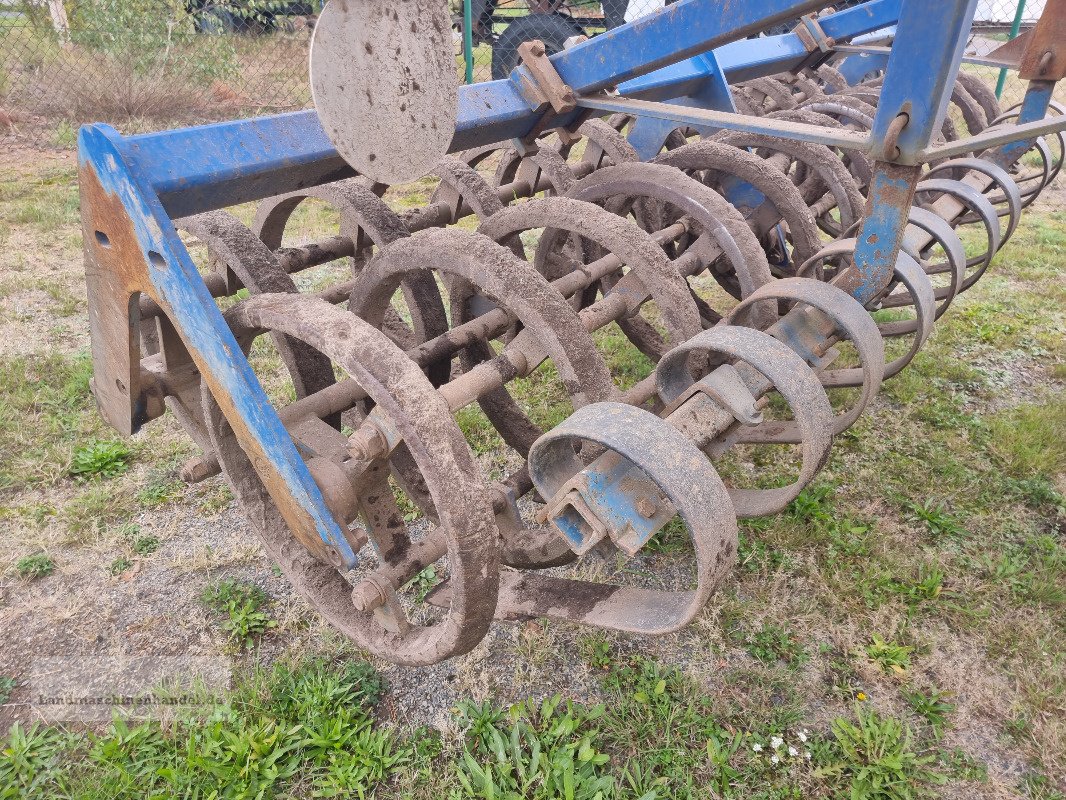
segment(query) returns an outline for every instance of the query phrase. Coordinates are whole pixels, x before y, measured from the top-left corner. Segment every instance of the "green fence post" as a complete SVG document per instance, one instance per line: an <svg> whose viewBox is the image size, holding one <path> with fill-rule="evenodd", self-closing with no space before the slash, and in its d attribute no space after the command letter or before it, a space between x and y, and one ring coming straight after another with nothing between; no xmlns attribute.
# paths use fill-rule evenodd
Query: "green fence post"
<svg viewBox="0 0 1066 800"><path fill-rule="evenodd" d="M1009 36L1009 40L1015 39L1018 35L1023 16L1026 0L1019 0ZM1004 87L1007 74L1007 69L1003 68L1000 72L995 92L997 99L1000 98Z"/></svg>
<svg viewBox="0 0 1066 800"><path fill-rule="evenodd" d="M465 82L469 84L473 82L473 64L472 15L471 0L463 0L463 48L465 67Z"/></svg>

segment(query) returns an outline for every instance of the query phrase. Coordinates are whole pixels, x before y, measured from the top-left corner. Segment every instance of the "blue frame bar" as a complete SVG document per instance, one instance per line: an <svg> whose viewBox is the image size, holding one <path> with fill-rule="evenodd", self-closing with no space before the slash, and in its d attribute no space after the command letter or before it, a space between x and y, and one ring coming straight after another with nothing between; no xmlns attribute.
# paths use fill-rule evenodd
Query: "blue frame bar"
<svg viewBox="0 0 1066 800"><path fill-rule="evenodd" d="M350 176L352 172L327 139L314 110L120 138L117 144L128 164L149 179L169 215L175 218L222 208ZM710 76L706 61L670 50L671 38L661 39L655 48L638 47L640 34L660 15L674 20L681 9L687 15L716 16L717 0L683 0L660 12L616 29L551 58L556 67L581 47L582 59L601 58L620 53L615 64L630 63L625 75L641 75L640 82L623 82L621 71L610 78L621 83L626 94L649 99L670 99L701 94L703 84ZM460 86L457 129L450 152L525 136L537 122L538 116L509 79ZM733 81L781 71L799 63L808 56L797 34L732 41L714 52L727 79ZM843 40L893 24L902 0L872 0L862 6L823 17L818 20L826 34ZM740 35L735 31L725 33L720 20L711 28L704 26L685 37L689 47L710 50L716 40ZM763 14L766 6L787 18L819 3L776 0L747 13L746 20ZM578 81L574 88L587 92L588 81ZM661 70L648 65L668 62ZM765 20L750 25L761 28Z"/></svg>

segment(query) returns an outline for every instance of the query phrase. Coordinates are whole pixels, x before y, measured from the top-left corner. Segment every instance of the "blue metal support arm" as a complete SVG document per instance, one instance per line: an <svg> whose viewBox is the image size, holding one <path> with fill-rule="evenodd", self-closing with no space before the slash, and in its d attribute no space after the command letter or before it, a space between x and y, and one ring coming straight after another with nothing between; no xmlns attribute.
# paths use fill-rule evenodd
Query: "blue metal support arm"
<svg viewBox="0 0 1066 800"><path fill-rule="evenodd" d="M327 138L313 110L121 138L118 144L127 162L146 177L170 216L178 217L234 205L352 175ZM581 64L600 63L595 78L576 80L569 85L579 91L624 81L628 77L653 73L642 78L654 99L692 95L708 76L705 63L689 57L695 52L710 50L716 42L744 34L728 28L715 0L683 0L655 14L621 27L551 58L564 79ZM459 118L451 152L526 135L539 118L509 79L459 87ZM734 41L715 52L728 79L781 71L807 57L798 35L787 35ZM820 18L820 23L828 36L845 39L894 23L902 0L873 0L865 5ZM739 17L747 30L765 26L767 14L773 19L793 17L821 3L778 0L772 3L737 3L746 10ZM679 26L693 16L711 20L686 31ZM675 49L674 33L684 33L684 51Z"/></svg>
<svg viewBox="0 0 1066 800"><path fill-rule="evenodd" d="M871 135L875 164L864 221L858 235L854 257L856 277L848 289L864 305L877 297L890 282L907 223L907 218L921 170L920 159L942 122L960 64L977 0L945 0L934 4L907 2L902 9Z"/></svg>

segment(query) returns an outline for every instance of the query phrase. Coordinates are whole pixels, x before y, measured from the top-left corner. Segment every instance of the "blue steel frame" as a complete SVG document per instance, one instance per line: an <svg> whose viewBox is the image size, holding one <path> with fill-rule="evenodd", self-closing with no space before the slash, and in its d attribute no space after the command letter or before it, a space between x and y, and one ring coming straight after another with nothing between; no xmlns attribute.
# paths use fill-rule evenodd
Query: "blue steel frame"
<svg viewBox="0 0 1066 800"><path fill-rule="evenodd" d="M324 541L339 563L354 565L355 556L174 229L174 219L339 179L354 174L328 141L313 110L125 138L105 124L85 126L78 135L87 257L91 303L95 389L108 421L130 434L148 417L137 340L137 295L144 291L161 306L292 530ZM667 102L634 126L633 141L643 155L651 155L672 126L687 124L721 125L802 139L839 136L841 131L794 124L788 131L766 119L707 114L734 111L727 83L798 68L813 56L796 33L748 39L749 34L823 6L825 0L681 0L665 9L550 57L554 68L587 108L611 101L604 91L617 86L622 99ZM924 154L944 115L977 0L872 0L862 5L818 19L822 30L838 42L897 25L873 135L859 144L876 158L875 175L856 254L861 280L849 289L862 302L873 300L889 281ZM542 122L538 98L523 96L522 65L508 79L460 87L458 123L451 151L527 136ZM1050 87L1033 81L1018 123L1043 119L1050 96ZM1025 152L1027 142L1002 147L999 158L1007 164ZM853 78L880 63L851 57ZM565 126L588 111L582 108L552 120L550 126ZM887 136L899 114L907 117L894 143Z"/></svg>

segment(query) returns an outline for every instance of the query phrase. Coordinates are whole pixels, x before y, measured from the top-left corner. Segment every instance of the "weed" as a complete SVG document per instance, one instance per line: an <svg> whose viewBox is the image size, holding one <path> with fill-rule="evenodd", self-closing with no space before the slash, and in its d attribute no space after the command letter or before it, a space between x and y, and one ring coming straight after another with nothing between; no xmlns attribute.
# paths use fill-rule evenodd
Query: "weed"
<svg viewBox="0 0 1066 800"><path fill-rule="evenodd" d="M140 505L147 508L153 508L161 506L181 496L185 484L178 480L164 479L152 479L137 494L137 500Z"/></svg>
<svg viewBox="0 0 1066 800"><path fill-rule="evenodd" d="M71 475L82 478L97 477L115 477L127 471L133 452L125 442L95 440L89 443L75 448L69 469Z"/></svg>
<svg viewBox="0 0 1066 800"><path fill-rule="evenodd" d="M425 601L426 597L433 588L437 585L438 579L438 574L435 565L431 564L424 568L405 585L405 588L413 590L416 601L420 603Z"/></svg>
<svg viewBox="0 0 1066 800"><path fill-rule="evenodd" d="M917 754L912 747L912 734L910 729L894 718L881 716L871 709L856 704L857 724L843 718L836 718L830 726L835 742L835 756L831 762L816 772L823 776L838 775L848 781L851 800L910 800L914 798L931 796L933 786L944 783L944 776L929 767L934 760L931 756Z"/></svg>
<svg viewBox="0 0 1066 800"><path fill-rule="evenodd" d="M64 737L54 729L34 725L27 731L17 721L9 731L4 747L0 751L0 799L5 800L44 796L42 790L55 774L57 758L64 744Z"/></svg>
<svg viewBox="0 0 1066 800"><path fill-rule="evenodd" d="M917 574L913 580L901 580L893 577L888 584L888 588L895 593L903 597L910 607L914 607L924 602L936 600L940 597L943 591L944 573L938 566L921 563L918 568Z"/></svg>
<svg viewBox="0 0 1066 800"><path fill-rule="evenodd" d="M5 675L0 675L0 706L6 704L18 683L16 679Z"/></svg>
<svg viewBox="0 0 1066 800"><path fill-rule="evenodd" d="M834 487L828 483L806 487L788 506L785 513L789 516L798 521L809 523L824 523L832 520L831 503L830 499L834 491Z"/></svg>
<svg viewBox="0 0 1066 800"><path fill-rule="evenodd" d="M160 542L158 538L150 535L138 536L131 541L131 548L134 553L140 556L147 556L152 554L158 549Z"/></svg>
<svg viewBox="0 0 1066 800"><path fill-rule="evenodd" d="M21 557L15 564L15 570L19 577L30 580L50 575L54 570L54 562L47 554L41 553Z"/></svg>
<svg viewBox="0 0 1066 800"><path fill-rule="evenodd" d="M903 502L909 520L923 524L935 538L958 537L966 536L968 532L962 526L957 519L948 512L944 503L935 501L931 499L922 504L909 501Z"/></svg>
<svg viewBox="0 0 1066 800"><path fill-rule="evenodd" d="M231 639L247 646L256 638L278 624L261 608L269 602L269 598L263 590L256 585L230 580L223 580L213 586L206 587L201 594L201 600L206 606L224 617L220 625L229 635Z"/></svg>
<svg viewBox="0 0 1066 800"><path fill-rule="evenodd" d="M133 564L126 556L119 556L113 560L109 567L109 571L112 576L116 576L128 570Z"/></svg>
<svg viewBox="0 0 1066 800"><path fill-rule="evenodd" d="M910 666L910 655L915 648L885 641L876 634L872 634L872 643L865 648L865 653L870 660L878 664L883 672L893 672L897 674L904 674Z"/></svg>
<svg viewBox="0 0 1066 800"><path fill-rule="evenodd" d="M903 696L914 711L928 722L937 741L941 738L947 715L957 707L953 704L946 702L946 698L950 697L950 693L940 691L933 687L926 694L916 689L903 691Z"/></svg>
<svg viewBox="0 0 1066 800"><path fill-rule="evenodd" d="M771 663L782 661L790 667L796 667L803 663L807 660L807 654L804 648L799 643L794 634L782 627L764 623L760 629L746 636L746 642L748 653L757 660L763 663Z"/></svg>
<svg viewBox="0 0 1066 800"><path fill-rule="evenodd" d="M7 454L0 462L0 488L22 488L51 483L68 473L71 446L75 439L99 427L99 420L92 405L89 388L92 366L88 353L69 358L58 354L0 359L0 452Z"/></svg>
<svg viewBox="0 0 1066 800"><path fill-rule="evenodd" d="M1027 797L1033 800L1066 800L1066 795L1057 787L1055 782L1050 779L1045 775L1037 773L1028 773L1023 779L1023 783Z"/></svg>
<svg viewBox="0 0 1066 800"><path fill-rule="evenodd" d="M742 745L743 739L741 732L737 732L731 738L725 737L721 740L713 734L707 741L707 753L712 772L710 780L712 788L720 794L725 795L730 792L733 782L739 778L741 773L731 765Z"/></svg>
<svg viewBox="0 0 1066 800"><path fill-rule="evenodd" d="M1048 479L1042 476L1032 478L1016 479L1007 478L1007 487L1028 505L1034 508L1048 508L1060 515L1066 515L1066 498L1052 484Z"/></svg>
<svg viewBox="0 0 1066 800"><path fill-rule="evenodd" d="M676 667L662 667L648 659L638 658L628 663L619 665L607 675L606 686L617 691L628 701L653 713L668 714L673 708L684 689L683 677Z"/></svg>
<svg viewBox="0 0 1066 800"><path fill-rule="evenodd" d="M956 747L952 750L941 755L941 760L949 773L957 779L967 781L984 782L988 781L988 769L987 764L971 756L960 748Z"/></svg>
<svg viewBox="0 0 1066 800"><path fill-rule="evenodd" d="M613 660L610 642L600 633L591 633L582 636L579 641L579 645L583 658L588 665L595 669L608 670L613 666Z"/></svg>
<svg viewBox="0 0 1066 800"><path fill-rule="evenodd" d="M1060 393L1039 404L1022 405L1001 414L990 421L991 447L1015 476L1024 478L1040 474L1052 476L1066 470L1066 393Z"/></svg>
<svg viewBox="0 0 1066 800"><path fill-rule="evenodd" d="M475 703L465 702L459 705L460 722L467 731L460 763L455 767L455 776L461 788L461 797L490 799L500 797L528 798L535 800L563 797L579 800L593 800L614 794L614 782L604 769L610 757L596 748L598 730L592 725L605 713L603 707L587 709L562 701L557 695L538 704L530 701L513 706L505 720Z"/></svg>
<svg viewBox="0 0 1066 800"><path fill-rule="evenodd" d="M762 540L751 537L742 533L738 538L738 566L748 572L755 573L765 570L770 572L790 566L789 554L783 550L771 546Z"/></svg>
<svg viewBox="0 0 1066 800"><path fill-rule="evenodd" d="M77 534L93 532L99 534L104 532L111 524L120 522L128 518L133 509L129 492L100 484L92 484L66 504L62 511L61 516L70 532Z"/></svg>

